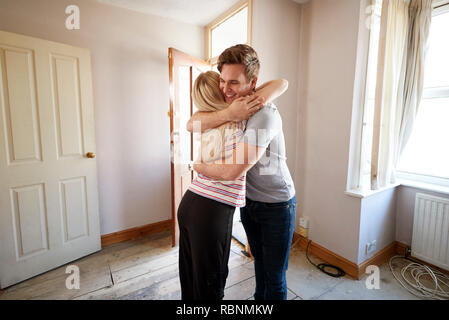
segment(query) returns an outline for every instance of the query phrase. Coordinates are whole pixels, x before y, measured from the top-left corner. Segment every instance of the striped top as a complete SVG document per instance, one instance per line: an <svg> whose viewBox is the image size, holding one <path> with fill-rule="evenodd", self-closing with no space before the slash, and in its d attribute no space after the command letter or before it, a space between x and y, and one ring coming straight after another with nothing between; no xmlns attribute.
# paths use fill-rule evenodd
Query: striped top
<svg viewBox="0 0 449 320"><path fill-rule="evenodd" d="M245 174L235 181L222 181L214 180L202 174L198 174L196 178L192 182L189 187L190 191L202 196L236 207L245 207L246 185L246 174ZM224 149L223 151L227 156L235 149L238 142L243 136L247 120L239 122L235 129L226 136Z"/></svg>

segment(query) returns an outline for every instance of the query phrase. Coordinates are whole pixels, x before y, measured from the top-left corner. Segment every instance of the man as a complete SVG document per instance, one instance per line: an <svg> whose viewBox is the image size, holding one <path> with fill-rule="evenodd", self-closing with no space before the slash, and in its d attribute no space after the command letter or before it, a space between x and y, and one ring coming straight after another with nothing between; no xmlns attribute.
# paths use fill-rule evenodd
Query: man
<svg viewBox="0 0 449 320"><path fill-rule="evenodd" d="M256 288L254 296L255 300L281 300L287 298L286 273L295 220L296 206L295 189L285 159L285 145L280 114L274 104L265 104L262 109L247 107L252 97L245 97L253 92L256 86L260 65L257 54L249 45L236 45L225 50L218 58L218 69L220 73L220 88L228 104L238 100L231 108L215 112L195 113L189 121L188 130L192 131L194 121L200 121L202 131L219 126L228 121L240 121L251 115L247 123L244 137L234 150L233 161L225 161L225 163L195 163L194 168L197 172L216 180L234 180L247 172L246 185L246 206L241 209L241 217L255 262Z"/></svg>

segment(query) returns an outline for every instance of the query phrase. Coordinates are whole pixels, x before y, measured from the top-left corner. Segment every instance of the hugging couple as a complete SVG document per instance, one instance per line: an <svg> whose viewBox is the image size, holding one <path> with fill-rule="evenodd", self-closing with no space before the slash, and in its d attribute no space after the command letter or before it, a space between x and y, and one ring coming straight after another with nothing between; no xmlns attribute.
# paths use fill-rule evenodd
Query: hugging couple
<svg viewBox="0 0 449 320"><path fill-rule="evenodd" d="M253 48L247 45L235 45L225 50L218 58L218 73L211 71L200 74L194 84L192 97L199 111L194 114L186 126L190 133L199 126L201 131L201 161L195 161L194 170L198 173L181 200L177 213L180 233L179 244L179 273L182 300L223 300L228 270L234 209L239 206L242 221L254 260L256 285L254 300L285 300L287 294L286 273L295 220L296 206L295 188L286 163L285 144L281 117L276 107L271 101L284 93L288 85L287 81L282 79L270 81L256 88L260 64L257 54Z"/></svg>

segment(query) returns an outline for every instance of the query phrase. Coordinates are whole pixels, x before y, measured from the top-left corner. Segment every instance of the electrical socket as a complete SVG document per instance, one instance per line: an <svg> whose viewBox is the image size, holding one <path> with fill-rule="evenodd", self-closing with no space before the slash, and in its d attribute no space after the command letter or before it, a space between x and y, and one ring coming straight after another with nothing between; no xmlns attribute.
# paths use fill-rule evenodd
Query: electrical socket
<svg viewBox="0 0 449 320"><path fill-rule="evenodd" d="M299 218L299 234L304 237L306 238L308 237L309 225L309 217L305 216Z"/></svg>
<svg viewBox="0 0 449 320"><path fill-rule="evenodd" d="M305 216L304 217L300 217L299 220L299 226L303 228L308 229L309 227L309 217Z"/></svg>
<svg viewBox="0 0 449 320"><path fill-rule="evenodd" d="M376 240L373 240L373 241L366 244L366 254L369 255L375 251L376 249Z"/></svg>

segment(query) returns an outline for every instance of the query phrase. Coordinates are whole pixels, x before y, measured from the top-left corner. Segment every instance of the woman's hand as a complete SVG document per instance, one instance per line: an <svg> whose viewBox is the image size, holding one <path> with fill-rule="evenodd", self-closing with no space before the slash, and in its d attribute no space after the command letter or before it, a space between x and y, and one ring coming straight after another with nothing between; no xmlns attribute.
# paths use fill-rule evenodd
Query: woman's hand
<svg viewBox="0 0 449 320"><path fill-rule="evenodd" d="M247 120L258 111L261 109L264 103L264 98L257 95L248 95L250 96L240 97L233 101L226 110L228 117L229 121L240 122L238 121Z"/></svg>
<svg viewBox="0 0 449 320"><path fill-rule="evenodd" d="M201 171L203 163L201 163L195 162L193 165L193 170L197 172L197 173L201 173Z"/></svg>

